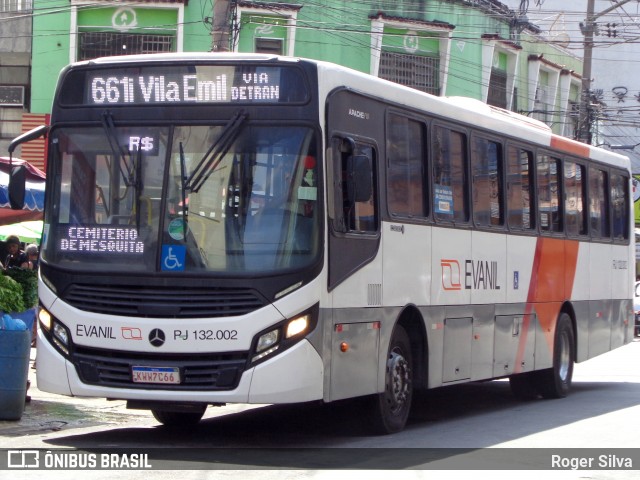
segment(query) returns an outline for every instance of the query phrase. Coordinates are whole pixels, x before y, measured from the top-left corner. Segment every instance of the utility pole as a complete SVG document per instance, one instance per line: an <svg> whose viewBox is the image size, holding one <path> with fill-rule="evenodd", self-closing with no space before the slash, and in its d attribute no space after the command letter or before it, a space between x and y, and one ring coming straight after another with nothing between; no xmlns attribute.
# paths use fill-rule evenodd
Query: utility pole
<svg viewBox="0 0 640 480"><path fill-rule="evenodd" d="M582 77L582 85L580 111L578 128L579 132L578 139L584 143L591 144L592 137L591 124L591 88L592 64L594 41L594 36L596 32L596 20L632 0L621 0L599 13L595 13L595 0L588 0L587 13L584 24L580 24L581 29L584 36L583 72Z"/></svg>
<svg viewBox="0 0 640 480"><path fill-rule="evenodd" d="M228 52L230 49L230 28L229 24L230 4L230 0L214 0L213 9L212 49L212 52Z"/></svg>

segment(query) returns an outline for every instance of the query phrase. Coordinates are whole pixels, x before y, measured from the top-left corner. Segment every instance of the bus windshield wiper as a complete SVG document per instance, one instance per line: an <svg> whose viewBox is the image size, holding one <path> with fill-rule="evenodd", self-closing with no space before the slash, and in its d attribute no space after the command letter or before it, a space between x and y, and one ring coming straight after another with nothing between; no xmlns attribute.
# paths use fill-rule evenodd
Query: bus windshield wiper
<svg viewBox="0 0 640 480"><path fill-rule="evenodd" d="M140 206L140 197L143 190L142 177L142 150L138 149L134 164L135 177L134 180L134 191L135 199L134 197L135 207L135 216L136 228L139 232L140 228L141 211Z"/></svg>
<svg viewBox="0 0 640 480"><path fill-rule="evenodd" d="M192 192L197 193L207 180L211 174L215 171L218 165L229 150L240 132L242 126L248 115L245 111L239 110L231 119L224 128L220 135L203 156L196 166L183 187L183 193L185 188Z"/></svg>
<svg viewBox="0 0 640 480"><path fill-rule="evenodd" d="M127 186L133 185L135 180L134 178L135 170L134 166L130 166L127 161L127 158L125 153L118 141L115 129L115 125L111 113L108 111L104 111L102 117L102 122L106 135L108 141L113 154L116 161L118 161L119 168ZM124 164L124 171L122 165Z"/></svg>
<svg viewBox="0 0 640 480"><path fill-rule="evenodd" d="M187 189L186 168L186 163L183 145L181 141L179 145L180 165L180 173L181 191L182 209L183 231L185 234L185 238L186 238L188 211L187 198L186 193Z"/></svg>

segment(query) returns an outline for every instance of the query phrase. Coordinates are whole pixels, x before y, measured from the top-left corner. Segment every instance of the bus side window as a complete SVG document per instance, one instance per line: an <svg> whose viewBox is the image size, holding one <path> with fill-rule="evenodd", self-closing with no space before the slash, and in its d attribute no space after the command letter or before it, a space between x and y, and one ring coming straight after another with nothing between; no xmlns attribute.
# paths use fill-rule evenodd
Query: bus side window
<svg viewBox="0 0 640 480"><path fill-rule="evenodd" d="M533 152L511 145L507 149L507 195L508 217L508 224L511 229L524 230L530 230L535 228L535 221L533 199L535 198L533 190Z"/></svg>
<svg viewBox="0 0 640 480"><path fill-rule="evenodd" d="M610 237L609 218L609 208L608 177L607 172L594 168L590 168L589 191L589 204L591 236L596 239L600 238L605 239Z"/></svg>
<svg viewBox="0 0 640 480"><path fill-rule="evenodd" d="M469 218L467 187L467 167L466 134L436 125L433 136L433 182L434 208L436 220L452 222L467 222Z"/></svg>
<svg viewBox="0 0 640 480"><path fill-rule="evenodd" d="M561 232L563 229L561 204L560 203L560 160L545 154L538 154L537 160L538 204L541 231L550 232Z"/></svg>
<svg viewBox="0 0 640 480"><path fill-rule="evenodd" d="M421 123L396 114L390 114L388 118L387 135L388 140L387 147L387 199L389 211L393 215L412 217L426 217L428 211L426 198L427 182L425 176L424 127Z"/></svg>
<svg viewBox="0 0 640 480"><path fill-rule="evenodd" d="M583 235L587 233L587 229L585 201L586 180L585 169L583 165L570 161L566 161L564 165L565 210L566 230L567 234L571 236Z"/></svg>
<svg viewBox="0 0 640 480"><path fill-rule="evenodd" d="M502 146L498 143L476 136L472 138L471 156L473 199L473 214L476 225L485 227L503 225L503 209L502 200L503 194L502 171Z"/></svg>
<svg viewBox="0 0 640 480"><path fill-rule="evenodd" d="M613 223L613 234L614 240L622 241L629 238L629 223L628 219L629 213L629 206L628 179L620 175L611 174L611 196Z"/></svg>
<svg viewBox="0 0 640 480"><path fill-rule="evenodd" d="M334 229L343 233L352 232L377 232L378 218L375 191L375 150L370 146L356 143L350 139L346 139L340 142L340 148L336 150L336 143L334 143L334 158L337 163L337 170L335 174L341 176L337 186L338 196L337 200L342 207L341 211L337 212L334 221Z"/></svg>

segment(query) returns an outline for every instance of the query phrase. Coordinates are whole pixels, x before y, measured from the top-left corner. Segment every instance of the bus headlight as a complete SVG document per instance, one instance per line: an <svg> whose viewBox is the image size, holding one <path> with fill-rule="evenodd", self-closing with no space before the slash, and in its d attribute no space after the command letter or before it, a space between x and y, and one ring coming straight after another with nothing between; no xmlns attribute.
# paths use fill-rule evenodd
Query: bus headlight
<svg viewBox="0 0 640 480"><path fill-rule="evenodd" d="M38 319L43 329L47 330L45 331L50 331L52 323L52 317L50 313L46 310L44 308L40 308L38 311Z"/></svg>
<svg viewBox="0 0 640 480"><path fill-rule="evenodd" d="M276 329L266 333L260 336L255 349L256 355L253 356L252 361L253 363L268 355L272 353L278 349L278 343L280 336L280 330Z"/></svg>
<svg viewBox="0 0 640 480"><path fill-rule="evenodd" d="M268 330L259 333L254 341L254 346L252 350L251 363L254 364L275 354L288 349L315 329L317 323L319 308L317 304L314 307L272 327Z"/></svg>
<svg viewBox="0 0 640 480"><path fill-rule="evenodd" d="M66 356L69 356L70 342L70 334L66 326L65 326L54 317L45 309L41 307L38 312L38 319L42 329L53 344L60 352Z"/></svg>
<svg viewBox="0 0 640 480"><path fill-rule="evenodd" d="M296 335L304 333L308 329L309 323L309 314L307 314L296 318L292 320L287 324L286 333L286 339L290 338Z"/></svg>

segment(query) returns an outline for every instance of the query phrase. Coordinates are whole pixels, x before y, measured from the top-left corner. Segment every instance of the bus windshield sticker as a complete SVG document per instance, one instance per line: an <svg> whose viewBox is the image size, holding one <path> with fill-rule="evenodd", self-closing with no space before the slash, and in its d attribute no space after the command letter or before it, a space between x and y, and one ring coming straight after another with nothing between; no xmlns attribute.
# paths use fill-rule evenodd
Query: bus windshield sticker
<svg viewBox="0 0 640 480"><path fill-rule="evenodd" d="M186 246L182 245L163 245L162 248L161 270L166 271L185 271Z"/></svg>
<svg viewBox="0 0 640 480"><path fill-rule="evenodd" d="M171 238L177 241L184 240L185 237L184 232L184 219L181 217L172 220L169 224L168 229L168 233Z"/></svg>
<svg viewBox="0 0 640 480"><path fill-rule="evenodd" d="M439 185L435 185L435 209L436 213L447 214L453 214L453 196L451 187L447 186Z"/></svg>

